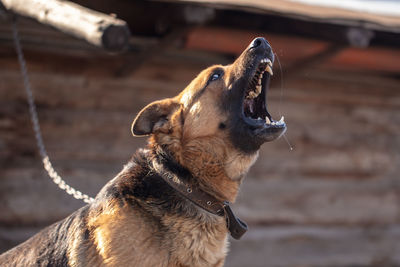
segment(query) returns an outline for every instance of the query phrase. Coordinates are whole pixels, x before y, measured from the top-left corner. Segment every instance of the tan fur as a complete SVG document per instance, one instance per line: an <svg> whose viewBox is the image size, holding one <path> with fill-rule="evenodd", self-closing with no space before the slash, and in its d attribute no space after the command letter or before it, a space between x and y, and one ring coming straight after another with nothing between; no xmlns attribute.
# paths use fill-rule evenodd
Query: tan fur
<svg viewBox="0 0 400 267"><path fill-rule="evenodd" d="M96 249L101 258L89 261L82 265L77 264L72 266L163 266L167 267L180 266L222 266L227 252L227 246L226 227L223 221L225 218L215 217L210 221L207 214L196 220L190 220L177 216L167 216L161 220L169 229L171 236L165 239L157 239L154 231L155 228L139 213L127 206L120 207L117 203L106 207L100 215L94 215L88 223L89 229L93 229L92 234L92 238Z"/></svg>
<svg viewBox="0 0 400 267"><path fill-rule="evenodd" d="M152 227L144 222L141 214L125 206L121 208L117 205L111 205L105 208L101 214L92 218L88 223L89 229L93 229L92 234L92 239L95 245L97 251L101 258L102 266L133 266L137 265L148 266L165 266L161 264L167 262L167 251L163 251L157 242L153 237L154 231L152 231Z"/></svg>

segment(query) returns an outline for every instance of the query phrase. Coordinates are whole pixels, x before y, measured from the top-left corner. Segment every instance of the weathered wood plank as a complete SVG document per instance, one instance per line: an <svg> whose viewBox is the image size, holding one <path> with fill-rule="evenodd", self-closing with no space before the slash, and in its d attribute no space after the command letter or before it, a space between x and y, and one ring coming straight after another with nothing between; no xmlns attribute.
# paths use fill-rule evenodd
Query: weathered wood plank
<svg viewBox="0 0 400 267"><path fill-rule="evenodd" d="M109 50L118 51L126 48L128 44L130 35L129 29L126 22L111 16L89 9L68 1L50 0L2 0L1 2L7 10L17 14L35 19L42 23L53 27L68 34L72 35L78 38L83 39L92 44Z"/></svg>
<svg viewBox="0 0 400 267"><path fill-rule="evenodd" d="M377 227L325 227L284 226L278 227L271 227L263 228L250 226L249 234L244 236L240 241L232 241L231 247L231 251L228 255L226 267L241 267L245 266L258 267L287 267L310 266L321 267L378 266L400 266L400 246L398 241L400 237L400 229L399 225L395 225L383 228Z"/></svg>

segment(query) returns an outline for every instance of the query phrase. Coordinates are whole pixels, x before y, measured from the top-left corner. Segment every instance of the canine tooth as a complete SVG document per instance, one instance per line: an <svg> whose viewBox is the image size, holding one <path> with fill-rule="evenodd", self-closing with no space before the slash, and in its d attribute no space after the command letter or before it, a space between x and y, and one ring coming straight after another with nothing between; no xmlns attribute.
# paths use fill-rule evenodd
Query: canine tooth
<svg viewBox="0 0 400 267"><path fill-rule="evenodd" d="M279 122L281 124L285 123L284 122L284 116L281 116L281 118Z"/></svg>
<svg viewBox="0 0 400 267"><path fill-rule="evenodd" d="M267 64L272 66L272 64L271 60L267 58L266 60L265 58L265 62L267 62Z"/></svg>
<svg viewBox="0 0 400 267"><path fill-rule="evenodd" d="M270 65L267 65L265 69L265 71L267 71L272 77L273 73L272 69Z"/></svg>
<svg viewBox="0 0 400 267"><path fill-rule="evenodd" d="M268 117L267 115L265 118L266 124L271 124L271 122L269 118Z"/></svg>

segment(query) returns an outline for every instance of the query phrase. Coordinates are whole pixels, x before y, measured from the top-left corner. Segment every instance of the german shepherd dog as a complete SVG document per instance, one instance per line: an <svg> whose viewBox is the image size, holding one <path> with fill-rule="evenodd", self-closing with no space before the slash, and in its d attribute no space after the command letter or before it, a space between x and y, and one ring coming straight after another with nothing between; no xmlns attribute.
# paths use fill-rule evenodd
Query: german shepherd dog
<svg viewBox="0 0 400 267"><path fill-rule="evenodd" d="M46 228L28 240L0 256L0 266L136 266L145 267L166 266L223 266L227 252L228 233L238 239L246 230L246 225L235 216L229 206L229 202L234 202L244 176L258 156L258 150L263 143L277 139L286 131L286 125L283 119L274 122L266 107L266 96L274 58L270 44L263 38L255 38L233 64L225 66L215 65L203 71L177 96L151 103L141 110L132 123L132 133L136 136L150 135L147 149L139 149L118 175L104 186L93 202L78 210L68 217Z"/></svg>

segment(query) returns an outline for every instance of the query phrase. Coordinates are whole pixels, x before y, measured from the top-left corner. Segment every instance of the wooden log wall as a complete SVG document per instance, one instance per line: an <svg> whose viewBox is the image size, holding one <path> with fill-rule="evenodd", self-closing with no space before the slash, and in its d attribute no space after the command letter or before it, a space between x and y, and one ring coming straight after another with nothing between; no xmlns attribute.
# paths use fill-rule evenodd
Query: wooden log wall
<svg viewBox="0 0 400 267"><path fill-rule="evenodd" d="M284 115L288 125L287 138L295 149L291 152L284 139L263 146L258 160L246 179L234 208L240 216L250 224L250 230L241 241L233 241L226 266L396 266L400 265L400 134L400 76L371 72L359 72L355 69L333 69L326 67L303 69L300 75L283 80L283 88L277 80L269 93L269 108L274 116ZM110 179L117 173L135 150L145 144L145 139L131 137L130 124L136 113L150 101L174 95L184 88L197 73L207 66L216 63L228 64L232 59L221 55L194 51L168 50L142 64L135 72L122 77L116 75L125 63L123 56L109 56L96 52L62 53L32 46L25 49L31 81L36 99L45 145L55 168L70 184L93 196ZM62 218L83 205L58 189L47 176L42 167L34 139L17 59L12 47L6 41L0 44L0 252L10 248L51 223Z"/></svg>

